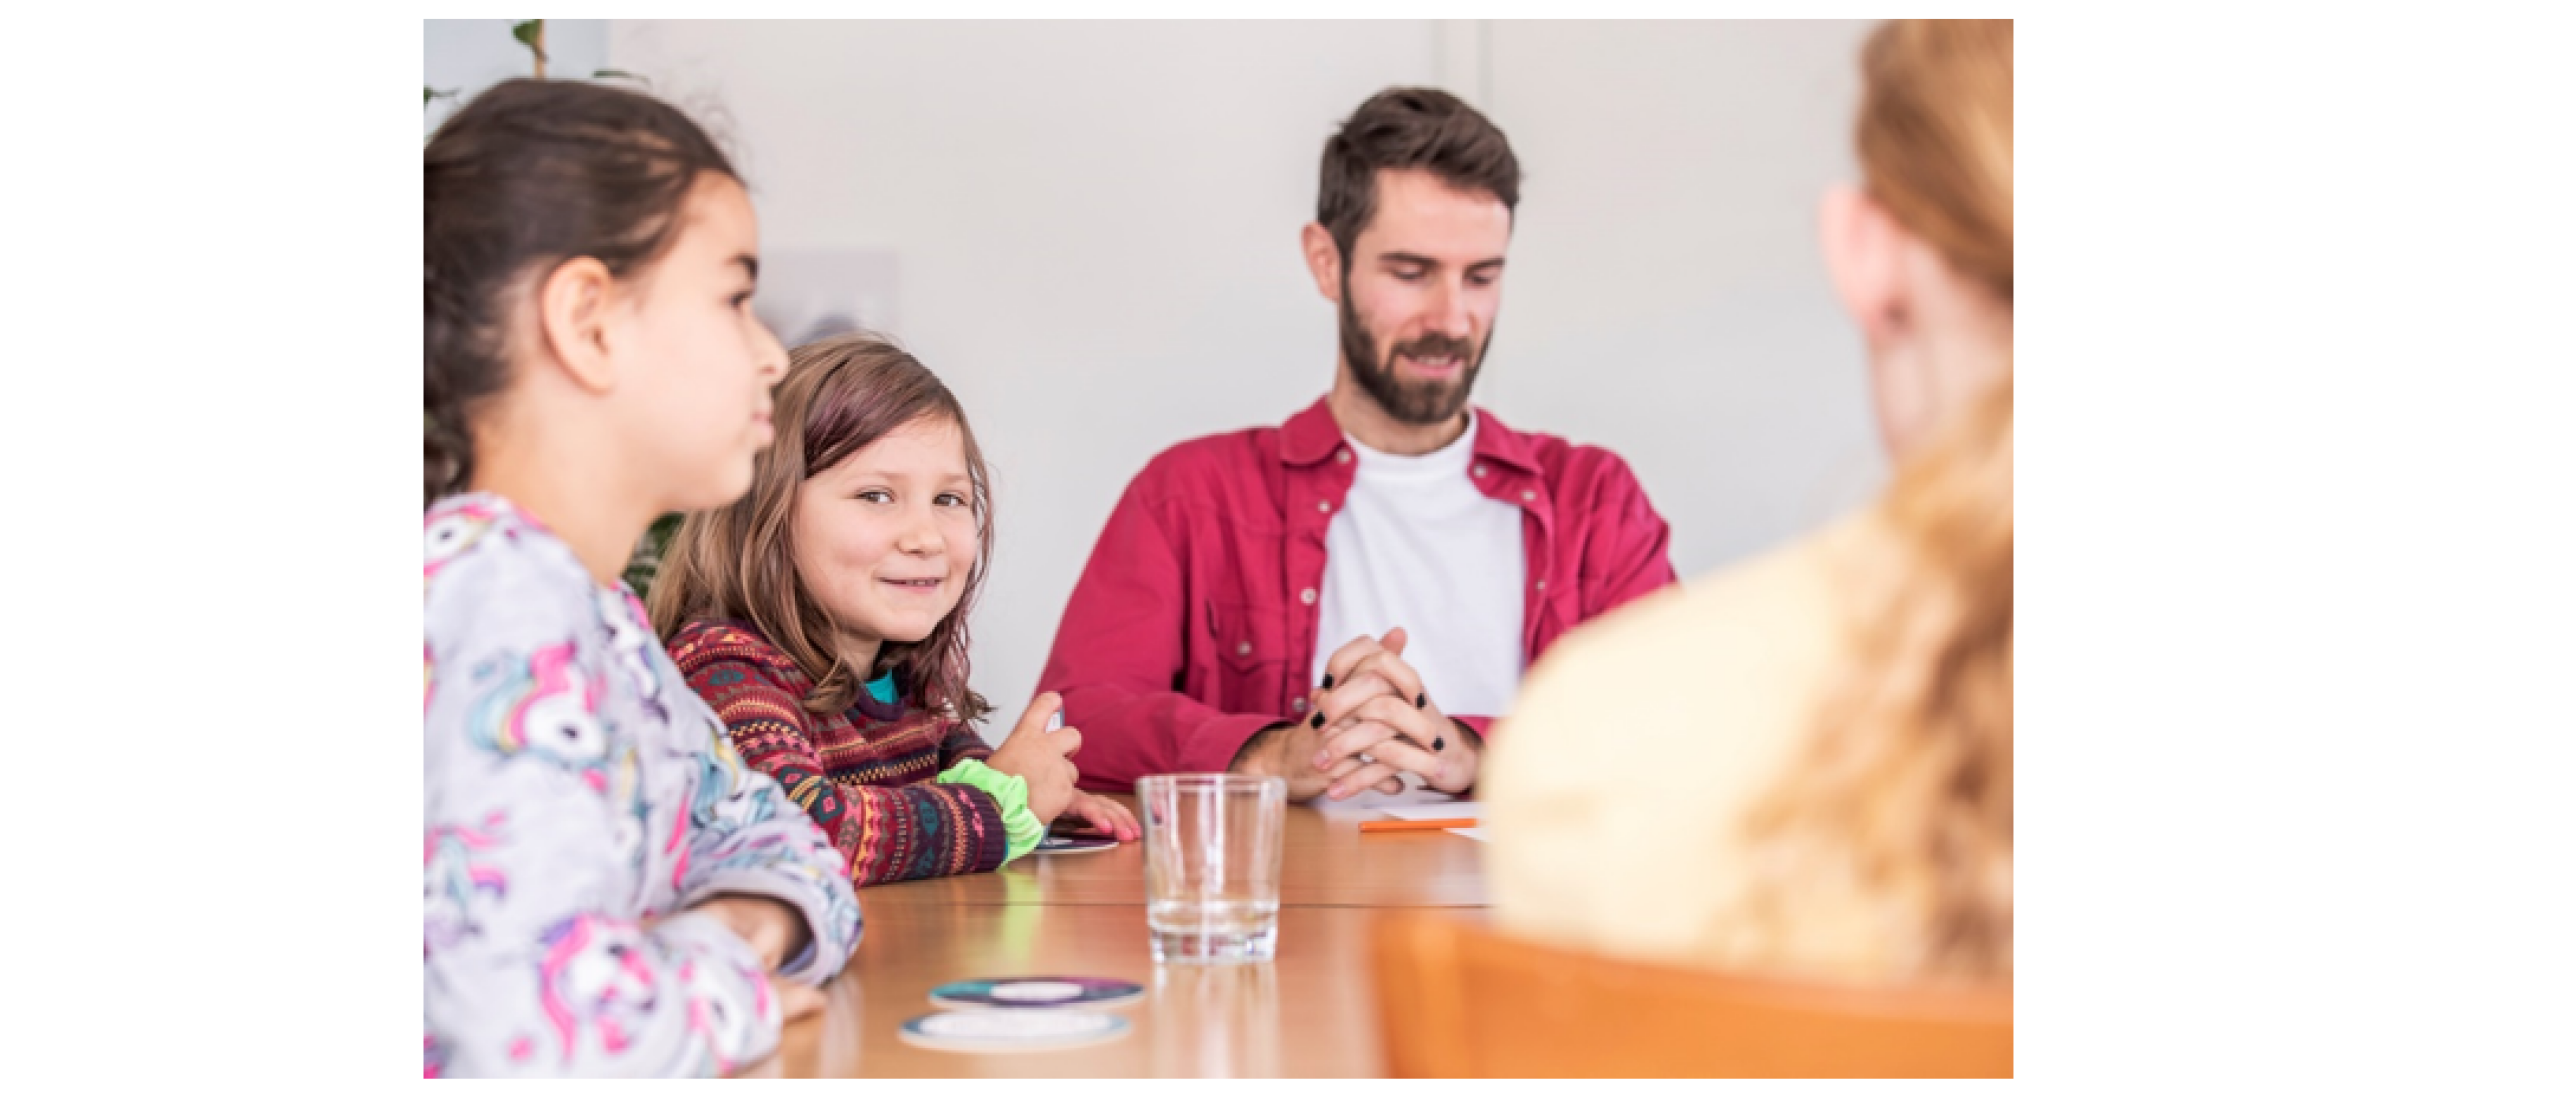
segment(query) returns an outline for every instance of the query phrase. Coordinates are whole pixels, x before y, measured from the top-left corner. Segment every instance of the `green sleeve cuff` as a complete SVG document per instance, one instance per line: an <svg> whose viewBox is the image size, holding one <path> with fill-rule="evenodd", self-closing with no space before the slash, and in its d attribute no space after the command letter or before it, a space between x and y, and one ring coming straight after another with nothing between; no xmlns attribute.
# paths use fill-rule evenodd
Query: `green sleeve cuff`
<svg viewBox="0 0 2560 1100"><path fill-rule="evenodd" d="M963 759L938 775L936 781L972 786L986 793L995 800L1001 811L1008 838L1006 862L1019 858L1034 849L1045 836L1046 828L1029 807L1027 785L1022 778L996 770L975 759Z"/></svg>

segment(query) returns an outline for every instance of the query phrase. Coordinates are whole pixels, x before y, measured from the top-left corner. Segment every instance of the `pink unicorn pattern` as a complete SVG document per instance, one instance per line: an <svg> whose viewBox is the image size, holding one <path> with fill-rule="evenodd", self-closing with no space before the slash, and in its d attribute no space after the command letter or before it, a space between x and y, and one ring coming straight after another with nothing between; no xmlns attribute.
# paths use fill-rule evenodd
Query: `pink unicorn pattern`
<svg viewBox="0 0 2560 1100"><path fill-rule="evenodd" d="M430 825L425 836L425 951L430 954L461 941L477 928L472 915L485 899L504 899L508 880L502 869L474 860L474 854L498 848L504 837L504 813L492 813L478 828L462 825Z"/></svg>
<svg viewBox="0 0 2560 1100"><path fill-rule="evenodd" d="M767 1055L779 1040L781 1020L763 959L722 923L686 910L719 893L771 897L808 916L809 947L770 973L815 984L838 972L861 935L860 913L841 857L805 814L735 755L711 710L684 686L626 586L597 584L569 547L502 498L484 492L438 502L428 513L425 671L425 1072L428 1076L718 1074Z"/></svg>
<svg viewBox="0 0 2560 1100"><path fill-rule="evenodd" d="M644 951L638 949L639 932L627 923L583 914L563 922L544 934L545 954L539 966L541 998L544 1014L551 1024L559 1058L565 1064L576 1057L581 1034L592 1032L601 1051L609 1056L626 1053L634 1038L632 1025L649 1014L657 998L658 982Z"/></svg>
<svg viewBox="0 0 2560 1100"><path fill-rule="evenodd" d="M651 658L663 651L649 627L645 607L626 587L613 590L597 589L598 611L607 628L614 663L630 677L642 707L661 721L668 715L661 697L667 675Z"/></svg>
<svg viewBox="0 0 2560 1100"><path fill-rule="evenodd" d="M485 505L466 501L449 508L439 508L429 514L425 530L425 553L424 580L430 587L445 566L471 549L495 526L502 513Z"/></svg>
<svg viewBox="0 0 2560 1100"><path fill-rule="evenodd" d="M576 642L566 641L534 650L530 658L512 659L502 657L483 664L477 671L478 678L498 682L475 706L470 730L476 743L505 756L529 754L574 772L601 794L607 783L602 764L610 748L607 727L596 712L603 685L578 666Z"/></svg>

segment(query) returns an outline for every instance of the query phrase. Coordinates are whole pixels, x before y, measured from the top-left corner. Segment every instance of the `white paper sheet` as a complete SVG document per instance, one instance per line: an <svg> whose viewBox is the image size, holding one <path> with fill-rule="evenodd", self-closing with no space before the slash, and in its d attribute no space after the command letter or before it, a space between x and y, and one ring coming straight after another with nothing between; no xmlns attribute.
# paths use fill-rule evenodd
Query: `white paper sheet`
<svg viewBox="0 0 2560 1100"><path fill-rule="evenodd" d="M1391 806L1383 809L1384 815L1402 820L1411 820L1473 818L1479 816L1480 802L1441 801L1427 806Z"/></svg>
<svg viewBox="0 0 2560 1100"><path fill-rule="evenodd" d="M1347 816L1365 819L1378 817L1397 808L1442 807L1453 804L1448 794L1423 788L1415 777L1406 776L1406 791L1395 795L1383 795L1373 789L1339 802L1319 795L1310 805L1320 813L1332 816ZM1422 817L1463 816L1456 814L1423 813Z"/></svg>

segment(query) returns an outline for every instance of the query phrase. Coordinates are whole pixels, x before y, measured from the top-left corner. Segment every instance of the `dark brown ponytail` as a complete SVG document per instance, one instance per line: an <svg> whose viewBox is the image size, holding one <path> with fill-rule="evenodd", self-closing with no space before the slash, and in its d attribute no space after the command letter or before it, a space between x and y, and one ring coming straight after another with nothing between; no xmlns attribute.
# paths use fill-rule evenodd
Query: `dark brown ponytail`
<svg viewBox="0 0 2560 1100"><path fill-rule="evenodd" d="M507 386L507 321L516 299L538 286L561 262L591 256L621 278L655 260L674 239L678 213L693 182L706 171L737 177L727 158L698 126L671 105L630 90L573 81L510 80L480 94L442 124L425 148L425 503L467 488L473 473L471 418L484 401Z"/></svg>

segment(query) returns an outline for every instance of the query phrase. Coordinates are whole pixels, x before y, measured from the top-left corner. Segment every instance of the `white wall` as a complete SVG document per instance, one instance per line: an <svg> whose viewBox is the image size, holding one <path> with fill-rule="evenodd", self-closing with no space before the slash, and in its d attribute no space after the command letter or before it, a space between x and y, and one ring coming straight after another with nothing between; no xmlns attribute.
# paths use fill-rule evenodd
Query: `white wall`
<svg viewBox="0 0 2560 1100"><path fill-rule="evenodd" d="M1478 397L1512 424L1605 444L1626 455L1673 526L1675 563L1690 576L1798 533L1849 504L1878 471L1853 333L1829 301L1815 250L1811 215L1820 184L1853 174L1847 135L1860 23L825 23L613 21L606 64L638 73L729 140L757 198L766 249L861 248L896 253L898 336L962 396L997 469L997 563L976 626L979 687L1002 708L999 738L1033 686L1070 588L1121 488L1150 455L1182 438L1277 420L1315 398L1331 380L1333 317L1304 274L1295 241L1312 212L1320 142L1361 99L1389 83L1453 83L1508 131L1527 173L1504 312Z"/></svg>
<svg viewBox="0 0 2560 1100"><path fill-rule="evenodd" d="M994 570L974 626L978 685L1002 710L987 734L1001 737L1031 692L1071 588L1120 490L1151 455L1182 437L1270 422L1314 399L1332 377L1332 331L1329 309L1307 283L1293 240L1313 211L1318 149L1333 123L1379 86L1432 79L1434 38L1429 23L614 23L609 56L730 137L756 197L767 248L878 247L897 252L899 338L960 395L996 470L998 525Z"/></svg>
<svg viewBox="0 0 2560 1100"><path fill-rule="evenodd" d="M1857 176L1850 131L1858 89L1854 54L1871 24L1863 22L1487 22L1480 107L1507 132L1526 173L1500 330L1483 378L1499 379L1484 404L1513 420L1611 447L1628 458L1672 528L1676 567L1690 577L1781 541L1847 509L1881 482L1885 466L1870 420L1860 341L1832 296L1816 245L1814 211L1822 187Z"/></svg>

